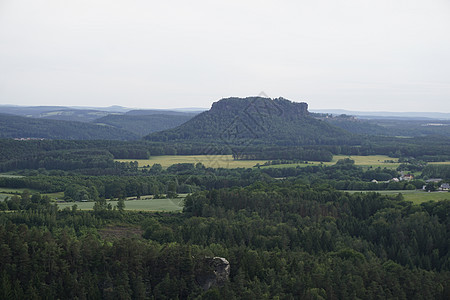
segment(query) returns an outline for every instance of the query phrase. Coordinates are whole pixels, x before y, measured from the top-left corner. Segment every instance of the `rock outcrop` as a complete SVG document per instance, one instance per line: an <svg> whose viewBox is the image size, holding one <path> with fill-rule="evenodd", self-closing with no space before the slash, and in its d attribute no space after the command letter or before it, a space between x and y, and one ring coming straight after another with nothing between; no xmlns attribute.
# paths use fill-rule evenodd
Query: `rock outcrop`
<svg viewBox="0 0 450 300"><path fill-rule="evenodd" d="M220 257L206 257L201 264L201 269L197 270L196 279L197 282L202 289L206 291L213 287L218 286L222 286L229 280L230 268L230 264L227 259Z"/></svg>

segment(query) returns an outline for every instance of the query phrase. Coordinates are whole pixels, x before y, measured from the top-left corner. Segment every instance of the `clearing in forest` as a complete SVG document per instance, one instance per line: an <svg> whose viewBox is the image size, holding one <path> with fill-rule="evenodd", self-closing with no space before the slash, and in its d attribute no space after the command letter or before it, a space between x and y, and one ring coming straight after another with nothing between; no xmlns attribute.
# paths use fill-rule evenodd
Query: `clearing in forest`
<svg viewBox="0 0 450 300"><path fill-rule="evenodd" d="M156 211L173 212L182 211L184 203L184 198L176 198L174 199L153 199L131 200L125 200L125 210L144 211ZM92 210L95 202L65 202L61 203L58 203L58 208L63 209L67 207L71 208L73 205L77 204L77 209L86 210ZM107 201L107 203L111 203L112 207L117 206L117 201L113 200L114 201Z"/></svg>

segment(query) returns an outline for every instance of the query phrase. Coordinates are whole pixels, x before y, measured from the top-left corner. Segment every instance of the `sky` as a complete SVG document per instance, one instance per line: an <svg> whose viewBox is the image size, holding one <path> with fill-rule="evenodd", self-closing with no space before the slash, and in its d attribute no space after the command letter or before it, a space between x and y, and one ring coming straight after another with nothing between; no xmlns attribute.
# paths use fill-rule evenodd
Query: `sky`
<svg viewBox="0 0 450 300"><path fill-rule="evenodd" d="M306 101L311 109L343 109L365 111L427 111L450 112L450 0L364 0L264 1L236 0L222 1L80 0L72 1L50 0L0 0L0 104L33 105L102 106L116 105L139 108L169 108L192 107L209 108L212 102L231 96L244 97L263 94L272 98L283 97L296 102Z"/></svg>

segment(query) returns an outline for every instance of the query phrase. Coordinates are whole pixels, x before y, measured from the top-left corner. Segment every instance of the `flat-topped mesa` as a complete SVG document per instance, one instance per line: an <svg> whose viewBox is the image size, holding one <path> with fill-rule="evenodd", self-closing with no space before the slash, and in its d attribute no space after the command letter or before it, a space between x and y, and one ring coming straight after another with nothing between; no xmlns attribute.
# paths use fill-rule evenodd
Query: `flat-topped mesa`
<svg viewBox="0 0 450 300"><path fill-rule="evenodd" d="M254 105L259 102L270 100L269 98L255 97L240 98L236 97L231 97L229 98L225 98L221 99L218 101L213 103L211 107L211 111L236 111L234 110L241 111L241 112L245 109L252 105Z"/></svg>
<svg viewBox="0 0 450 300"><path fill-rule="evenodd" d="M304 102L293 102L281 97L273 99L262 97L252 97L242 98L233 97L222 99L212 104L211 111L227 113L233 112L237 113L256 114L274 115L281 116L283 115L288 118L294 118L300 116L306 116L309 114L308 109L308 104Z"/></svg>
<svg viewBox="0 0 450 300"><path fill-rule="evenodd" d="M209 111L205 111L176 128L149 135L148 140L165 142L170 140L177 141L193 141L242 146L247 144L260 145L264 144L271 145L312 145L329 143L333 144L349 138L349 134L345 131L320 120L316 119L309 115L307 102L293 102L283 98L248 97L244 98L231 97L223 99L214 103Z"/></svg>

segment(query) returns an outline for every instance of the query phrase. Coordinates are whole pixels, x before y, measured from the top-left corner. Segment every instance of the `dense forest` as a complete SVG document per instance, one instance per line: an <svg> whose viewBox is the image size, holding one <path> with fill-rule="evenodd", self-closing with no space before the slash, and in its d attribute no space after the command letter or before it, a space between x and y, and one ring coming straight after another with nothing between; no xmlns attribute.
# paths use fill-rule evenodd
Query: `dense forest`
<svg viewBox="0 0 450 300"><path fill-rule="evenodd" d="M404 201L401 195L389 197L374 193L345 193L332 188L340 182L367 183L373 178L384 180L398 175L396 170L379 168L364 170L346 158L331 166L314 166L299 168L211 169L199 164L178 164L165 169L156 164L142 170L134 164L117 164L117 175L98 174L86 176L84 170L73 171L53 170L23 170L24 177L0 177L0 187L27 188L44 192L64 191L64 199L74 203L72 209L58 210L49 197L26 191L12 195L0 203L0 210L9 211L0 215L0 245L2 255L0 269L2 299L58 298L215 299L271 299L275 297L286 299L346 299L350 298L447 299L450 295L450 262L449 201L429 202L417 205ZM151 213L126 211L126 196L191 193L186 199L183 213ZM204 279L213 276L212 256L229 261L229 273L225 282L204 288ZM94 211L79 211L76 204L82 200L95 201ZM428 165L425 172L444 172L447 168L437 165ZM117 198L121 204L112 207L104 198ZM423 181L401 183L400 189L407 189L407 185L422 185Z"/></svg>
<svg viewBox="0 0 450 300"><path fill-rule="evenodd" d="M75 206L70 210L60 211L35 195L23 194L19 197L19 203L30 203L19 211L0 215L1 279L1 297L7 299L39 298L178 299L196 298L205 299L270 299L277 297L284 299L373 299L386 298L409 299L447 299L450 295L449 218L450 202L426 203L418 207L398 198L390 198L376 194L347 194L322 186L310 186L295 182L271 183L256 182L245 188L237 187L195 193L188 197L183 214L159 214L127 212L120 208L110 209L98 204L92 212L78 211ZM223 284L204 291L199 284L200 278L212 272L207 257L224 257L230 264L229 279ZM112 226L123 235L115 238L108 234L108 226Z"/></svg>

